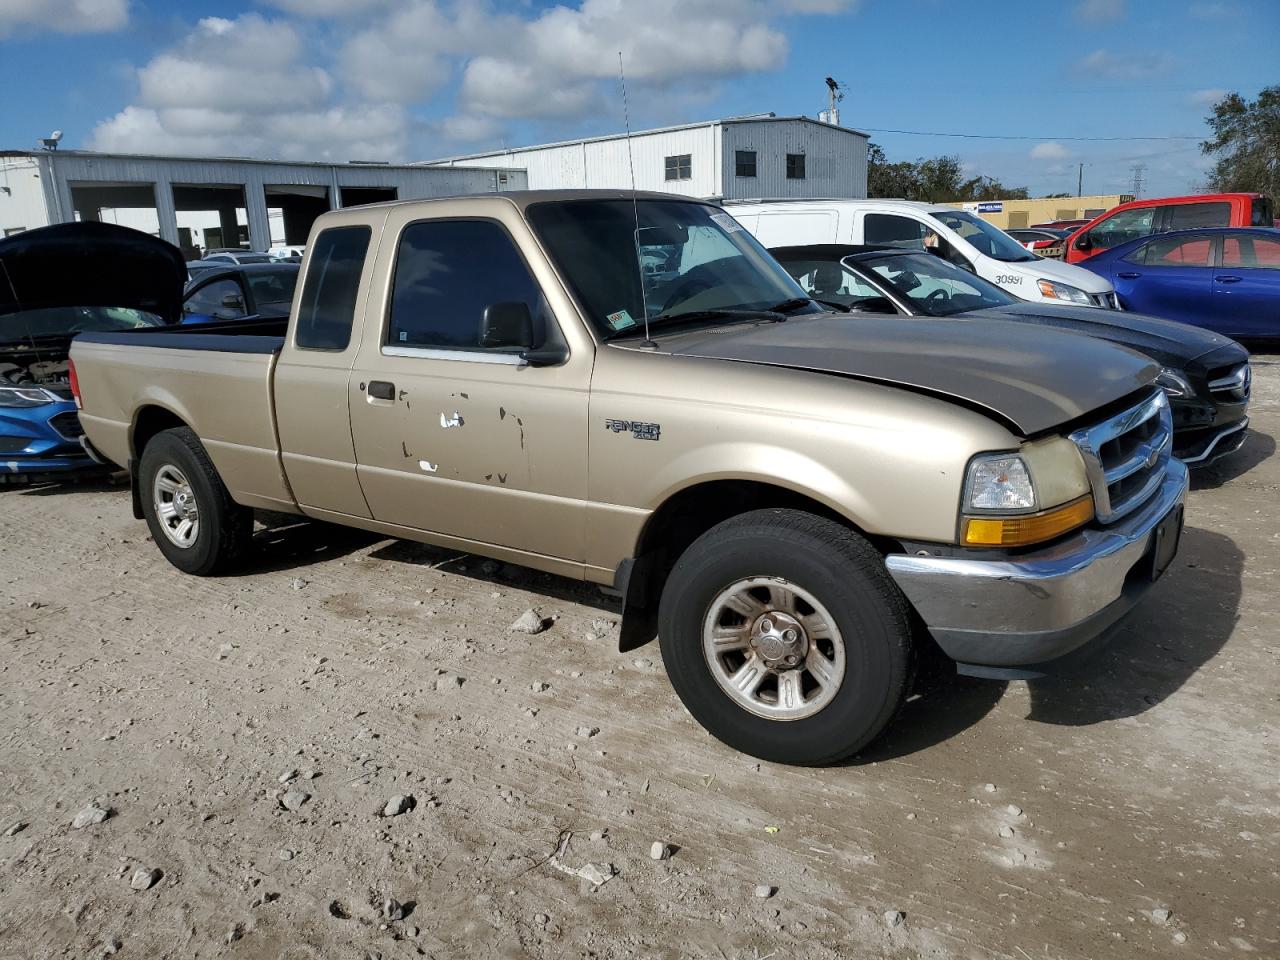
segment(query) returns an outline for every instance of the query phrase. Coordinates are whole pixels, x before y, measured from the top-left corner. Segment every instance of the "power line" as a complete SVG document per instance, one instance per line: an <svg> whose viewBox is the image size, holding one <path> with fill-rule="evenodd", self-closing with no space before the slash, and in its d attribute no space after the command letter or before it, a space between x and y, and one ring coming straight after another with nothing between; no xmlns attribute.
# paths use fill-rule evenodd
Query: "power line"
<svg viewBox="0 0 1280 960"><path fill-rule="evenodd" d="M1166 140L1201 140L1201 136L1185 136L1181 135L1104 137L1074 136L987 135L982 134L931 132L869 127L861 127L868 132L937 137L996 140L1075 141L1105 142L1159 141Z"/></svg>

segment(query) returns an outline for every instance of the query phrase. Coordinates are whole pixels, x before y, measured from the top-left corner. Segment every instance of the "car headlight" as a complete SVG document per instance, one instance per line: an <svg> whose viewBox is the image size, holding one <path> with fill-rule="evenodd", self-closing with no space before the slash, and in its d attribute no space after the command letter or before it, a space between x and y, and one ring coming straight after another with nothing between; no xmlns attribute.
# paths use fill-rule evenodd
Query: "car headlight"
<svg viewBox="0 0 1280 960"><path fill-rule="evenodd" d="M1164 367L1157 378L1156 382L1163 390L1168 397L1172 398L1189 397L1194 396L1196 391L1184 375L1170 368Z"/></svg>
<svg viewBox="0 0 1280 960"><path fill-rule="evenodd" d="M1029 470L1020 455L992 455L977 457L970 463L966 489L966 509L980 511L1022 511L1033 510L1036 505L1036 497Z"/></svg>
<svg viewBox="0 0 1280 960"><path fill-rule="evenodd" d="M1095 305L1091 297L1084 290L1056 281L1052 281L1045 279L1038 279L1037 284L1041 295L1049 299L1059 300L1089 306Z"/></svg>
<svg viewBox="0 0 1280 960"><path fill-rule="evenodd" d="M39 387L0 387L0 407L17 408L26 408L35 407L57 402L60 398Z"/></svg>
<svg viewBox="0 0 1280 960"><path fill-rule="evenodd" d="M971 459L966 479L960 540L964 546L1019 547L1053 539L1090 521L1094 516L1093 502L1083 462L1075 445L1065 438L1057 437L1024 446L1021 454L984 454ZM1044 481L1043 490L1038 489L1035 478L1038 473ZM1045 501L1056 505L1048 509L1038 509Z"/></svg>

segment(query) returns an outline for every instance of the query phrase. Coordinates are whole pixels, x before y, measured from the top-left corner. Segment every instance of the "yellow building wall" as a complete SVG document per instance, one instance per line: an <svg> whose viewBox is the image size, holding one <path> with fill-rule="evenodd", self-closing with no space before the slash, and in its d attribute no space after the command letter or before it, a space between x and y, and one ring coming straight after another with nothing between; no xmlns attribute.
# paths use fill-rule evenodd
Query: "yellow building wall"
<svg viewBox="0 0 1280 960"><path fill-rule="evenodd" d="M1022 200L983 201L981 205L989 208L992 203L1000 203L1000 211L983 210L978 202L948 203L944 205L977 213L990 223L1002 229L1024 227L1039 223L1060 220L1093 218L1117 205L1134 200L1132 195L1097 195L1091 196Z"/></svg>

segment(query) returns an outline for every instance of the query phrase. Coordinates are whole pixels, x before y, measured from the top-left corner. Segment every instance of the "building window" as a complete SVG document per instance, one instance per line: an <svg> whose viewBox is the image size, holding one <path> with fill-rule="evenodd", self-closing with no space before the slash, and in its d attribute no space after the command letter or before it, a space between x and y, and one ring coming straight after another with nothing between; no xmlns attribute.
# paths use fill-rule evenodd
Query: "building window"
<svg viewBox="0 0 1280 960"><path fill-rule="evenodd" d="M736 176L753 178L757 176L757 155L755 151L746 151L740 150L735 152L735 160Z"/></svg>
<svg viewBox="0 0 1280 960"><path fill-rule="evenodd" d="M786 155L786 179L805 179L806 175L805 160L805 154L792 154L790 153Z"/></svg>
<svg viewBox="0 0 1280 960"><path fill-rule="evenodd" d="M665 180L670 181L691 179L691 153L682 155L670 156L665 158Z"/></svg>

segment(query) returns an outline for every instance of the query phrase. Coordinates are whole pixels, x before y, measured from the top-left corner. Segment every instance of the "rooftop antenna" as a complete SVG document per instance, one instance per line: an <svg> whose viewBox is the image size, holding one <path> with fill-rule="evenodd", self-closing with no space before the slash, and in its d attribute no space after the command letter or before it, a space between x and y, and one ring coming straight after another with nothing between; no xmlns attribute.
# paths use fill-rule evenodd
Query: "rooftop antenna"
<svg viewBox="0 0 1280 960"><path fill-rule="evenodd" d="M635 229L633 237L636 255L636 263L639 277L645 338L641 346L646 349L657 349L657 344L651 340L649 329L649 316L643 264L640 251L640 225L631 138L631 130L629 120L629 108L623 63L623 53L619 50L619 72L624 111L624 119L630 174Z"/></svg>
<svg viewBox="0 0 1280 960"><path fill-rule="evenodd" d="M63 135L61 130L54 130L49 137L41 138L40 144L47 150L55 152Z"/></svg>

